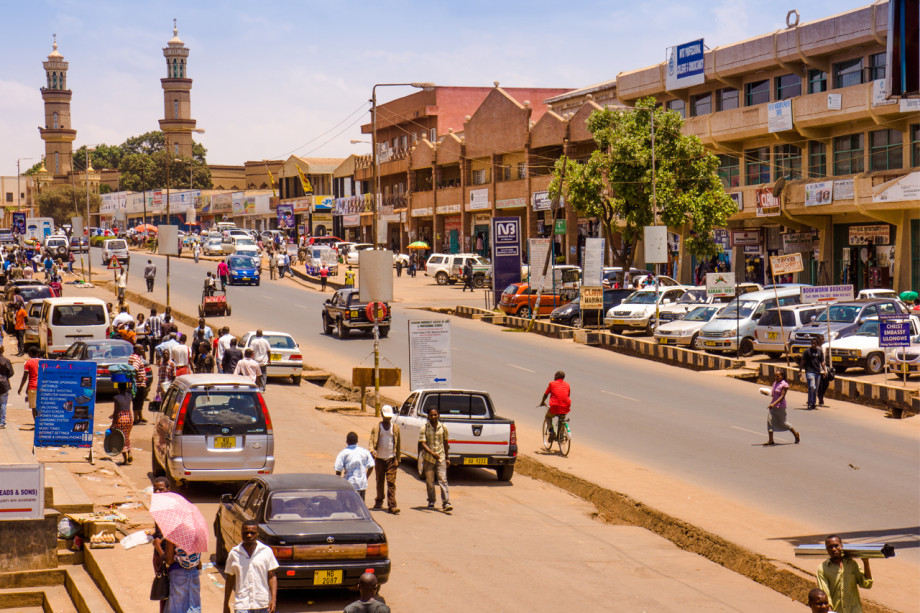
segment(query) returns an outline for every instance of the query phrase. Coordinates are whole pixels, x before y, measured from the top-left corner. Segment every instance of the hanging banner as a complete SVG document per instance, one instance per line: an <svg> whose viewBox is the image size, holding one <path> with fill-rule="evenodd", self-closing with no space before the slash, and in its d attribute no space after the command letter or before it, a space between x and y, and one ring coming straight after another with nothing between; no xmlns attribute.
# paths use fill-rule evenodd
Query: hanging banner
<svg viewBox="0 0 920 613"><path fill-rule="evenodd" d="M14 212L12 215L12 231L14 235L24 236L26 233L26 212Z"/></svg>
<svg viewBox="0 0 920 613"><path fill-rule="evenodd" d="M34 447L58 446L92 447L97 365L94 361L39 360L36 405L38 413L34 434Z"/></svg>
<svg viewBox="0 0 920 613"><path fill-rule="evenodd" d="M773 196L771 188L759 188L755 190L756 198L756 217L780 216L781 212L779 199Z"/></svg>

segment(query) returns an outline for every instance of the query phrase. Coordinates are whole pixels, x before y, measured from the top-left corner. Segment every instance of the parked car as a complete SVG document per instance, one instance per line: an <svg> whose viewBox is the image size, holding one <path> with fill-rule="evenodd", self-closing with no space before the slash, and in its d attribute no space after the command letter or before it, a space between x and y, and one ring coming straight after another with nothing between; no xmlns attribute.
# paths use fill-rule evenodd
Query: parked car
<svg viewBox="0 0 920 613"><path fill-rule="evenodd" d="M347 288L336 291L331 298L325 301L322 316L322 326L325 334L332 334L334 328L340 340L346 338L351 330L360 330L366 333L371 333L374 326L373 321L367 317L366 309L368 305L360 300L360 291L356 288ZM384 318L378 322L380 338L385 338L389 333L391 322L389 305L386 305Z"/></svg>
<svg viewBox="0 0 920 613"><path fill-rule="evenodd" d="M753 347L754 351L765 353L772 359L776 359L787 351L789 340L795 330L813 321L826 308L822 305L816 304L797 304L767 310L757 322L754 332Z"/></svg>
<svg viewBox="0 0 920 613"><path fill-rule="evenodd" d="M822 342L846 337L854 334L861 324L868 319L879 315L902 314L908 314L907 310L897 297L890 299L868 299L834 303L825 307L815 320L795 330L790 339L789 346L789 353L794 356L800 355L803 351L809 347L813 338L822 338Z"/></svg>
<svg viewBox="0 0 920 613"><path fill-rule="evenodd" d="M173 380L160 405L151 442L152 456L152 471L155 476L165 475L179 485L189 482L208 481L244 481L273 472L275 460L272 423L265 400L256 384L244 377L226 374L195 374L180 376Z"/></svg>
<svg viewBox="0 0 920 613"><path fill-rule="evenodd" d="M85 236L71 236L69 240L70 251L76 253L82 253L87 252L89 248L88 241Z"/></svg>
<svg viewBox="0 0 920 613"><path fill-rule="evenodd" d="M467 260L471 260L474 265L489 265L488 261L475 254L443 254L435 253L430 255L425 264L424 271L424 276L433 277L439 285L454 284L462 279L462 270L465 265Z"/></svg>
<svg viewBox="0 0 920 613"><path fill-rule="evenodd" d="M550 281L549 270L547 274L547 281L544 289L548 291L566 289L577 289L581 283L582 271L581 267L574 265L557 265L552 266L552 276ZM542 273L542 263L533 267L526 265L522 266L522 281L530 283L536 286L531 271L536 270Z"/></svg>
<svg viewBox="0 0 920 613"><path fill-rule="evenodd" d="M114 238L104 241L102 255L104 262L110 262L113 258L117 258L118 262L125 263L129 260L129 252L127 243L125 239Z"/></svg>
<svg viewBox="0 0 920 613"><path fill-rule="evenodd" d="M46 298L56 297L50 287L41 281L34 279L16 279L8 283L5 287L3 301L5 306L4 311L4 329L10 334L15 334L15 315L16 311L12 306L13 298L17 288L23 299L26 304L34 300L43 300Z"/></svg>
<svg viewBox="0 0 920 613"><path fill-rule="evenodd" d="M905 347L898 347L894 348L889 352L888 357L889 371L897 373L905 382L911 375L920 373L920 333L915 336L912 336L910 345Z"/></svg>
<svg viewBox="0 0 920 613"><path fill-rule="evenodd" d="M233 249L232 253L242 255L246 255L254 257L258 257L260 253L260 250L256 242L250 237L247 235L246 237L235 235L231 237L233 245Z"/></svg>
<svg viewBox="0 0 920 613"><path fill-rule="evenodd" d="M76 341L101 340L106 338L110 328L109 313L103 300L91 297L75 298L62 298L57 297L43 299L39 325L40 352L46 357L56 356L63 353Z"/></svg>
<svg viewBox="0 0 920 613"><path fill-rule="evenodd" d="M722 312L702 327L699 334L704 349L709 352L738 351L743 357L753 354L753 336L758 321L768 309L793 304L799 304L801 300L800 286L794 286L748 293L733 299Z"/></svg>
<svg viewBox="0 0 920 613"><path fill-rule="evenodd" d="M0 228L0 244L11 244L15 242L15 238L14 237L11 229L7 228Z"/></svg>
<svg viewBox="0 0 920 613"><path fill-rule="evenodd" d="M58 359L65 360L73 360L94 361L97 366L97 379L96 388L98 393L115 393L115 385L112 381L110 367L114 365L126 365L133 352L133 346L129 341L114 339L98 339L100 340L78 341L72 344ZM152 368L145 358L144 366L148 381L152 381Z"/></svg>
<svg viewBox="0 0 920 613"><path fill-rule="evenodd" d="M869 374L878 374L883 372L887 361L891 363L893 358L898 365L901 357L895 357L895 348L886 348L880 347L880 320L876 317L864 320L854 334L830 343L824 343L822 348L825 353L830 349L831 363L837 372L843 372L852 367L859 367ZM916 316L909 316L910 336L914 338L920 335L920 319Z"/></svg>
<svg viewBox="0 0 920 613"><path fill-rule="evenodd" d="M602 273L602 283L604 287L616 287L621 288L632 287L631 279L655 274L652 271L640 269L634 267L630 268L629 274L628 278L624 279L623 271L622 267L617 266L615 267L604 267Z"/></svg>
<svg viewBox="0 0 920 613"><path fill-rule="evenodd" d="M225 258L229 269L228 285L244 284L260 286L260 263L258 258L248 255L233 254Z"/></svg>
<svg viewBox="0 0 920 613"><path fill-rule="evenodd" d="M552 288L548 288L541 294L539 308L537 304L537 296L538 290L523 282L509 285L503 292L498 306L501 311L507 314L520 317L529 318L536 307L538 315L549 315L557 308L570 302L576 296L578 292L566 291L554 294Z"/></svg>
<svg viewBox="0 0 920 613"><path fill-rule="evenodd" d="M413 392L401 406L394 420L401 430L402 440L410 442L402 447L403 454L416 460L420 469L422 452L420 444L410 444L419 440L419 434L427 419L428 411L433 408L438 410L440 419L448 430L450 436L449 461L450 465L464 465L481 466L495 469L499 480L508 482L512 477L518 449L515 422L512 420L496 416L490 395L486 392L464 389L421 389Z"/></svg>
<svg viewBox="0 0 920 613"><path fill-rule="evenodd" d="M692 349L699 350L703 349L699 337L699 330L726 308L724 303L699 305L679 319L662 324L655 329L654 338L660 344L665 345L686 346Z"/></svg>
<svg viewBox="0 0 920 613"><path fill-rule="evenodd" d="M630 289L603 289L603 308L599 311L586 311L583 315L580 306L580 297L576 297L570 302L552 311L550 315L550 322L552 323L577 327L598 326L603 325L603 318L605 313L612 308L622 303L624 299L634 292Z"/></svg>
<svg viewBox="0 0 920 613"><path fill-rule="evenodd" d="M651 334L654 328L654 318L656 307L662 307L674 303L684 295L690 288L681 286L660 287L658 293L654 288L648 287L635 291L617 306L607 311L603 324L616 333L627 331L643 331L647 334Z"/></svg>
<svg viewBox="0 0 920 613"><path fill-rule="evenodd" d="M302 351L291 335L283 332L269 331L264 331L263 336L271 346L270 361L267 367L266 373L268 377L289 377L294 385L299 385L301 381L301 376L304 367ZM251 346L252 341L256 338L255 331L251 331L244 334L239 341L239 347L242 351Z"/></svg>
<svg viewBox="0 0 920 613"><path fill-rule="evenodd" d="M373 249L373 244L363 243L355 243L348 245L347 250L344 255L344 262L346 265L357 266L359 263L359 252L368 249Z"/></svg>
<svg viewBox="0 0 920 613"><path fill-rule="evenodd" d="M45 252L51 255L55 259L61 258L66 259L69 253L69 241L66 236L58 235L54 236L50 236L45 240L44 247Z"/></svg>
<svg viewBox="0 0 920 613"><path fill-rule="evenodd" d="M732 300L734 296L711 296L707 294L706 286L689 287L686 293L673 303L659 308L659 318L656 324L661 324L680 319L690 311L702 304L726 304ZM737 286L738 294L743 294L762 290L761 285L754 283L742 283Z"/></svg>
<svg viewBox="0 0 920 613"><path fill-rule="evenodd" d="M31 347L35 347L40 348L39 327L40 316L43 298L28 301L26 305L27 316L26 321L26 328L23 339L23 346L26 351Z"/></svg>
<svg viewBox="0 0 920 613"><path fill-rule="evenodd" d="M222 240L219 238L209 238L204 244L202 250L203 255L210 256L218 256L223 255Z"/></svg>
<svg viewBox="0 0 920 613"><path fill-rule="evenodd" d="M347 481L335 475L295 473L258 476L248 482L235 494L225 494L221 496L214 523L217 565L225 564L229 551L242 541L242 523L249 518L258 521L258 540L271 548L279 565L275 574L279 588L355 588L362 573L372 572L381 584L388 580L391 566L386 535L383 529L371 516L364 501Z"/></svg>

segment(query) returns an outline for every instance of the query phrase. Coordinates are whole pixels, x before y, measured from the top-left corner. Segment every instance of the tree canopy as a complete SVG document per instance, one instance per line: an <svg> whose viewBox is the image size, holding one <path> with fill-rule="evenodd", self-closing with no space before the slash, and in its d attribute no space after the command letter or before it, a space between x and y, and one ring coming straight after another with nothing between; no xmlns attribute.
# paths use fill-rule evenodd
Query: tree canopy
<svg viewBox="0 0 920 613"><path fill-rule="evenodd" d="M633 265L638 241L642 238L644 226L653 225L656 217L653 202L652 138L651 120L654 112L655 190L659 221L671 228L688 226L692 232L685 242L687 251L698 256L712 256L719 252L720 247L713 239L713 230L726 226L729 217L738 209L726 193L718 176L718 158L707 151L697 137L681 134L683 121L678 113L657 107L654 98L645 98L638 101L635 108L626 110L605 109L596 111L588 118L587 125L597 147L586 161L580 162L564 157L557 161L550 189L551 197L563 194L566 202L582 213L600 220L617 264L627 270Z"/></svg>
<svg viewBox="0 0 920 613"><path fill-rule="evenodd" d="M36 199L40 216L53 218L56 226L60 226L66 223L70 223L70 218L74 216L85 216L87 199L86 188L75 188L70 185L64 185L57 189L46 191L38 195ZM94 193L90 193L89 203L91 212L98 212L101 201L100 196Z"/></svg>

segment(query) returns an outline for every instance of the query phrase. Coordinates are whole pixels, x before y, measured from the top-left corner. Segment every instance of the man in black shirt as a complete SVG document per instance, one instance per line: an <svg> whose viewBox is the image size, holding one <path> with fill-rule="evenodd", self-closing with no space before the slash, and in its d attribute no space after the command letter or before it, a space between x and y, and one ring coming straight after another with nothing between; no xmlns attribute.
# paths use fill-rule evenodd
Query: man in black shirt
<svg viewBox="0 0 920 613"><path fill-rule="evenodd" d="M224 351L222 359L222 372L230 374L234 373L237 364L243 357L243 352L238 347L238 341L235 337L230 340L230 346Z"/></svg>
<svg viewBox="0 0 920 613"><path fill-rule="evenodd" d="M800 373L804 370L806 378L808 390L807 408L811 410L816 409L817 397L817 389L820 381L824 363L824 356L822 351L819 347L817 338L813 337L811 341L811 346L804 351L800 359Z"/></svg>

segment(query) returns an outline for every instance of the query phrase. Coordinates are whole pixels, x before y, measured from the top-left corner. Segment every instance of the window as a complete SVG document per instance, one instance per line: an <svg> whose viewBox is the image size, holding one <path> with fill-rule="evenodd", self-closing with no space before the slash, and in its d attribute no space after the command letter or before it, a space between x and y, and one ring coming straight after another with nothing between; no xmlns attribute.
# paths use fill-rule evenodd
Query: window
<svg viewBox="0 0 920 613"><path fill-rule="evenodd" d="M802 179L802 152L799 147L792 145L780 145L773 148L775 173L776 178L783 177L790 180Z"/></svg>
<svg viewBox="0 0 920 613"><path fill-rule="evenodd" d="M430 130L430 134L429 139L432 143L437 141L437 132L436 128L431 128Z"/></svg>
<svg viewBox="0 0 920 613"><path fill-rule="evenodd" d="M682 118L686 118L686 113L685 104L683 100L679 99L674 99L676 100L671 100L666 103L666 108L671 111L675 111L679 113Z"/></svg>
<svg viewBox="0 0 920 613"><path fill-rule="evenodd" d="M775 92L775 101L783 100L801 95L802 91L801 82L801 77L797 74L788 74L774 78Z"/></svg>
<svg viewBox="0 0 920 613"><path fill-rule="evenodd" d="M886 78L886 60L887 56L886 52L881 52L870 56L869 61L869 80L872 81Z"/></svg>
<svg viewBox="0 0 920 613"><path fill-rule="evenodd" d="M769 80L762 80L745 84L745 106L752 106L770 102Z"/></svg>
<svg viewBox="0 0 920 613"><path fill-rule="evenodd" d="M517 179L526 179L526 162L519 162L517 165Z"/></svg>
<svg viewBox="0 0 920 613"><path fill-rule="evenodd" d="M835 138L834 141L834 175L841 175L853 174L863 172L864 168L863 153L863 134L854 134Z"/></svg>
<svg viewBox="0 0 920 613"><path fill-rule="evenodd" d="M814 178L819 178L827 176L827 159L826 144L819 142L813 141L809 143L809 159L808 163L809 171L809 177Z"/></svg>
<svg viewBox="0 0 920 613"><path fill-rule="evenodd" d="M808 93L810 94L823 92L827 91L827 73L823 71L815 69L808 70Z"/></svg>
<svg viewBox="0 0 920 613"><path fill-rule="evenodd" d="M179 118L179 104L178 100L174 100L174 118Z"/></svg>
<svg viewBox="0 0 920 613"><path fill-rule="evenodd" d="M58 127L58 114L57 112L53 112L52 119L53 119L53 123L52 127L55 129L59 128Z"/></svg>
<svg viewBox="0 0 920 613"><path fill-rule="evenodd" d="M735 109L739 108L739 90L732 88L717 90L717 110L720 111Z"/></svg>
<svg viewBox="0 0 920 613"><path fill-rule="evenodd" d="M769 147L759 148L745 151L746 171L746 185L753 185L769 183L771 181L770 166L770 151Z"/></svg>
<svg viewBox="0 0 920 613"><path fill-rule="evenodd" d="M13 193L11 192L7 192L5 198L6 198L6 202L10 203L13 202Z"/></svg>
<svg viewBox="0 0 920 613"><path fill-rule="evenodd" d="M833 64L834 86L835 89L861 84L863 81L863 66L862 57L846 61Z"/></svg>
<svg viewBox="0 0 920 613"><path fill-rule="evenodd" d="M903 141L902 133L897 130L888 129L870 132L870 170L874 171L895 169L903 167L902 145Z"/></svg>
<svg viewBox="0 0 920 613"><path fill-rule="evenodd" d="M483 168L479 170L472 170L472 185L480 185L486 183L486 172Z"/></svg>
<svg viewBox="0 0 920 613"><path fill-rule="evenodd" d="M708 114L712 112L712 93L705 93L707 94L702 94L691 97L690 112L690 116L698 116Z"/></svg>
<svg viewBox="0 0 920 613"><path fill-rule="evenodd" d="M718 155L719 162L718 175L726 189L740 187L740 162L737 157L728 155Z"/></svg>
<svg viewBox="0 0 920 613"><path fill-rule="evenodd" d="M910 125L911 155L911 165L915 167L920 165L920 124Z"/></svg>

